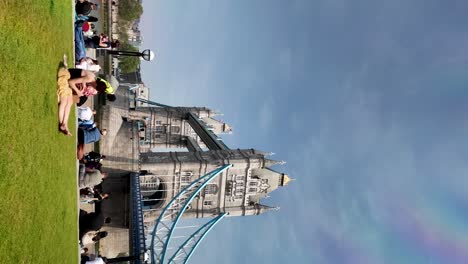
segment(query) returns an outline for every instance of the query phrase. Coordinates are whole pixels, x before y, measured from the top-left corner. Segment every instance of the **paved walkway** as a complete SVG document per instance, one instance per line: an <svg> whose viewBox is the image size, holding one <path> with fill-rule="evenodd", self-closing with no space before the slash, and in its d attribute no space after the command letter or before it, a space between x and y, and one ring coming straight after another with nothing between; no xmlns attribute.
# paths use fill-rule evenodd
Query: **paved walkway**
<svg viewBox="0 0 468 264"><path fill-rule="evenodd" d="M100 4L100 8L96 11L93 11L91 15L96 16L99 20L98 22L94 22L95 28L99 34L103 32L103 26L102 19L104 16L104 12L102 6L102 2L106 0L97 0L93 2ZM84 210L88 212L94 212L94 205L90 204L84 204L80 203L80 197L79 192L78 181L77 179L77 198L78 208ZM91 58L96 59L96 49L86 49L86 55ZM90 97L84 105L89 107L93 109L94 103L94 98ZM86 144L85 147L85 153L94 150L94 144ZM76 0L71 0L73 7L71 17L74 18L75 14L74 8ZM88 254L95 254L95 248L88 248ZM78 179L79 162L77 159L77 163L76 174ZM74 21L72 18L72 29L74 32ZM77 120L77 109L75 109L75 120ZM78 263L80 262L81 258L79 252L79 259ZM80 253L80 249L78 245L78 250ZM80 219L77 219L78 224ZM74 61L74 59L73 59L69 61ZM78 230L77 231L77 237L78 235ZM78 123L77 128L78 130ZM76 156L76 150L75 153Z"/></svg>

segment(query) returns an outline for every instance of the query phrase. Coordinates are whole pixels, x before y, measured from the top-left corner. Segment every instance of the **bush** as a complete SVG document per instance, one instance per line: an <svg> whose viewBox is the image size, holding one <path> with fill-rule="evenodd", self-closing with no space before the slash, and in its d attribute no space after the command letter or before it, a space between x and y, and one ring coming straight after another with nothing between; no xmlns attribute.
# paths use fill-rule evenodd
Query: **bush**
<svg viewBox="0 0 468 264"><path fill-rule="evenodd" d="M140 57L124 56L123 56L119 58L119 67L122 73L128 73L135 72L137 69L140 63ZM138 49L131 45L125 42L120 44L119 50L132 51L138 51Z"/></svg>
<svg viewBox="0 0 468 264"><path fill-rule="evenodd" d="M130 22L135 20L139 18L143 12L143 8L141 4L140 4L138 0L120 0L119 3L119 19L126 20L124 21Z"/></svg>

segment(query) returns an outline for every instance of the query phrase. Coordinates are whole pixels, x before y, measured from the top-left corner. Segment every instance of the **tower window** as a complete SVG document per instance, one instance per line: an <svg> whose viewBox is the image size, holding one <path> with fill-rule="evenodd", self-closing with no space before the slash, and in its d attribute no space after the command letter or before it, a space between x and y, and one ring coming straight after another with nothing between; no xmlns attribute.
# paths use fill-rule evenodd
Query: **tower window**
<svg viewBox="0 0 468 264"><path fill-rule="evenodd" d="M217 194L218 190L218 186L215 184L208 184L204 189L204 194L206 195L208 194L213 195Z"/></svg>
<svg viewBox="0 0 468 264"><path fill-rule="evenodd" d="M179 133L180 131L180 127L178 126L171 126L171 133Z"/></svg>
<svg viewBox="0 0 468 264"><path fill-rule="evenodd" d="M253 187L251 186L256 186L259 184L256 182L249 182L249 186Z"/></svg>
<svg viewBox="0 0 468 264"><path fill-rule="evenodd" d="M257 192L257 188L250 188L249 187L248 192L252 193Z"/></svg>
<svg viewBox="0 0 468 264"><path fill-rule="evenodd" d="M203 206L211 206L212 205L212 201L207 200L206 201L205 200L203 204L205 205Z"/></svg>
<svg viewBox="0 0 468 264"><path fill-rule="evenodd" d="M189 176L189 177L193 176L193 172L191 171L182 171L181 174L181 176Z"/></svg>
<svg viewBox="0 0 468 264"><path fill-rule="evenodd" d="M180 179L181 183L190 183L190 176L181 176Z"/></svg>
<svg viewBox="0 0 468 264"><path fill-rule="evenodd" d="M166 127L164 126L156 126L155 128L155 132L158 133L166 133Z"/></svg>

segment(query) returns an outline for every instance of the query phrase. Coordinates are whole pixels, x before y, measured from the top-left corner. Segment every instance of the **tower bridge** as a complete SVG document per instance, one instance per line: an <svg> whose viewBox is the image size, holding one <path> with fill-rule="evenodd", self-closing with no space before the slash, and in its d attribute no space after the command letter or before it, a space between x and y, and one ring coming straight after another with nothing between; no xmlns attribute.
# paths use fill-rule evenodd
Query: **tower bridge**
<svg viewBox="0 0 468 264"><path fill-rule="evenodd" d="M109 158L104 165L110 173L110 179L106 179L106 185L110 189L124 190L125 196L113 199L103 211L122 220L116 224L121 238L119 245L109 245L108 248L117 248L112 253L121 253L126 249L123 240L127 229L129 254L136 257L131 263L186 263L194 253L196 248L213 227L225 217L257 215L279 208L261 204L261 200L277 188L287 185L291 179L285 174L272 169L273 165L285 163L270 159L270 153L252 149L230 149L218 135L232 132L231 126L214 118L220 113L204 107L174 107L139 98L135 90L119 89L120 95L127 98L128 107L107 105L103 106L101 121L105 125L118 127L99 143L99 147ZM154 152L158 149L180 149L185 151ZM121 208L123 203L130 206Z"/></svg>

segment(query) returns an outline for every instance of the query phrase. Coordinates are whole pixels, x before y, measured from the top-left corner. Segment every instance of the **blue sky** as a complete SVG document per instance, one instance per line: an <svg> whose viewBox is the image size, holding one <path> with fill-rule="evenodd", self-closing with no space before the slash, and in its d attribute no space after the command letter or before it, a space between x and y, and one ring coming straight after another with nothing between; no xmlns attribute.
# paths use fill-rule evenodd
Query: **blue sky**
<svg viewBox="0 0 468 264"><path fill-rule="evenodd" d="M171 105L204 106L219 110L225 114L222 118L234 127L234 135L224 136L226 144L234 148L254 148L277 153L273 158L289 162L276 169L289 174L298 180L275 192L264 203L281 207L280 211L256 217L231 218L223 220L210 234L192 258L193 263L395 263L404 264L433 263L465 263L468 258L468 213L468 123L466 102L468 94L468 5L467 1L417 0L372 1L368 0L347 1L341 0L249 1L245 0L155 1L145 0L141 27L144 37L142 48L150 48L158 54L154 62L142 62L143 81L150 87L152 100Z"/></svg>

